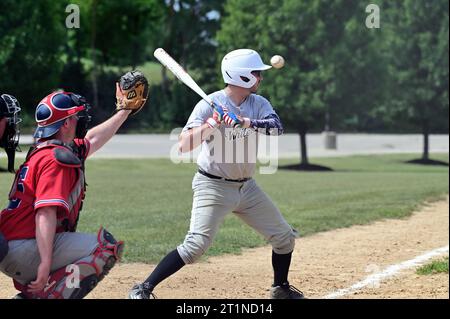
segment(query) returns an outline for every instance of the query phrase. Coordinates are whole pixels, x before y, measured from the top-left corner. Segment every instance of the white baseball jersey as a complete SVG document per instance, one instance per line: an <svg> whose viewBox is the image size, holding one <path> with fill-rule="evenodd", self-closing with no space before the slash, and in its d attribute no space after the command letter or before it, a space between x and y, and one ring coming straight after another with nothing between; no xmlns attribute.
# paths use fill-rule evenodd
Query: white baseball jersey
<svg viewBox="0 0 450 319"><path fill-rule="evenodd" d="M251 177L255 173L257 150L257 133L254 129L248 128L232 128L223 123L217 130L215 130L211 137L202 143L202 148L197 160L198 166L207 173L229 179L239 179ZM233 102L227 95L224 90L220 90L209 95L212 100L236 115L253 119L262 119L275 112L269 101L260 95L252 94L238 107ZM200 126L205 123L207 119L213 116L213 108L202 99L195 107L186 124L183 131Z"/></svg>

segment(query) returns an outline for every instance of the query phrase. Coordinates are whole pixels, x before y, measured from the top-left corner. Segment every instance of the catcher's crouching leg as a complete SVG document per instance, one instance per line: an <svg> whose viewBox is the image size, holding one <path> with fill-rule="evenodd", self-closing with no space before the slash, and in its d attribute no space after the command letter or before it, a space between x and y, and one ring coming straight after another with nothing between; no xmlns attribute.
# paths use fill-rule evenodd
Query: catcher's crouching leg
<svg viewBox="0 0 450 319"><path fill-rule="evenodd" d="M79 260L73 264L57 270L50 275L48 285L44 291L36 295L31 295L25 291L27 288L15 282L16 288L22 292L27 298L48 299L80 299L86 296L109 272L120 258L122 254L124 245L123 241L116 241L112 235L103 228L100 228L97 237L99 245L92 254Z"/></svg>

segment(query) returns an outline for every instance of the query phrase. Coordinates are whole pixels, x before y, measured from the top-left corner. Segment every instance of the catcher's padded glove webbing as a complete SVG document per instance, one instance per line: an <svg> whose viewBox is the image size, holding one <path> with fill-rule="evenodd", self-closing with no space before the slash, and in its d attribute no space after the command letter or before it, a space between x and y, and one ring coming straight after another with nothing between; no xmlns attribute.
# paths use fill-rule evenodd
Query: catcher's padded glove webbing
<svg viewBox="0 0 450 319"><path fill-rule="evenodd" d="M116 86L116 111L125 110L132 110L131 114L134 114L141 110L145 104L147 100L149 92L149 85L147 80L143 73L139 71L136 70L125 73L119 80Z"/></svg>

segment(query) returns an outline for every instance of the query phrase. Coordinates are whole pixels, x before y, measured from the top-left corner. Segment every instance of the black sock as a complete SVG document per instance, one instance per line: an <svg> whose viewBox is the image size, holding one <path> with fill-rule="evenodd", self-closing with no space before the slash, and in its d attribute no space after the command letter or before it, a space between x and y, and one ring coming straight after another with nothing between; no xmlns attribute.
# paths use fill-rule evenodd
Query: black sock
<svg viewBox="0 0 450 319"><path fill-rule="evenodd" d="M175 273L182 268L185 264L178 253L177 248L164 257L147 279L144 281L150 284L151 291L155 287L162 281L168 277Z"/></svg>
<svg viewBox="0 0 450 319"><path fill-rule="evenodd" d="M283 284L288 282L288 274L291 261L292 253L293 252L286 254L278 254L273 251L272 252L272 264L274 271L274 286L280 286Z"/></svg>

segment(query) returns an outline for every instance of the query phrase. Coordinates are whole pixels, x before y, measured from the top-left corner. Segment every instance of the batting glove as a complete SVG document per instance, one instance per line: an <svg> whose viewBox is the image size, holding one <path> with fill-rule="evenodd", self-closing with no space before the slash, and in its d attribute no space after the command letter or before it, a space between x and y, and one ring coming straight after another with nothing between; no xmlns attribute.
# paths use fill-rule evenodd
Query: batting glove
<svg viewBox="0 0 450 319"><path fill-rule="evenodd" d="M223 122L225 113L227 111L227 107L223 107L219 104L215 102L214 101L212 105L214 109L213 113L213 117L209 118L206 122L211 128L215 128L217 127Z"/></svg>
<svg viewBox="0 0 450 319"><path fill-rule="evenodd" d="M226 124L234 128L237 127L241 127L242 123L240 119L233 113L231 112L227 112L226 114L225 112L223 119Z"/></svg>

